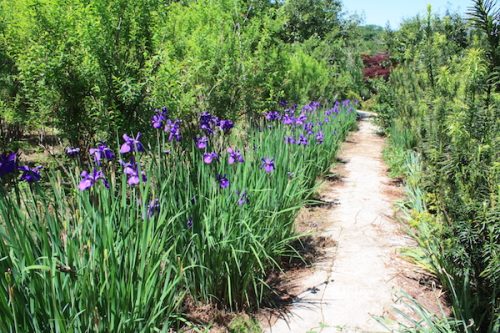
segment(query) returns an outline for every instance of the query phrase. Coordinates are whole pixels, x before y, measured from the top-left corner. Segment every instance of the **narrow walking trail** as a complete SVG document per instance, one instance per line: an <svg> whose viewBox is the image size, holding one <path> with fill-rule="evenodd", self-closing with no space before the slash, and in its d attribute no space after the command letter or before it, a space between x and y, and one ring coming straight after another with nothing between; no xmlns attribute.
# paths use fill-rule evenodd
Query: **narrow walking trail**
<svg viewBox="0 0 500 333"><path fill-rule="evenodd" d="M326 255L313 266L310 273L303 275L293 282L297 287L298 292L292 305L275 323L269 323L266 332L273 333L291 332L295 333L310 332L383 332L387 330L372 317L390 315L395 304L396 295L401 289L418 289L418 279L411 278L413 268L398 256L398 248L408 246L412 243L394 219L393 205L402 195L401 191L387 175L387 169L382 160L384 139L377 134L372 119L365 117L358 122L359 130L352 133L342 147L339 157L342 162L333 170L341 175L341 180L321 192L324 200L335 201L339 204L322 212L321 220L325 225L320 235L332 239L336 245L326 249ZM417 295L426 291L416 290Z"/></svg>

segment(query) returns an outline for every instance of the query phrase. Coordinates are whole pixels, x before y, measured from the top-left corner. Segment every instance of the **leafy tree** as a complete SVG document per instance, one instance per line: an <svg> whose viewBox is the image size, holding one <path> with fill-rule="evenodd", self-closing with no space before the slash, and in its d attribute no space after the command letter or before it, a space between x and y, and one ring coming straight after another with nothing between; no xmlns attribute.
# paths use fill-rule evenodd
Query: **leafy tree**
<svg viewBox="0 0 500 333"><path fill-rule="evenodd" d="M337 28L340 24L341 2L338 0L289 0L284 3L283 7L285 22L282 33L283 39L288 42L301 42L314 36L321 39L325 38L326 35Z"/></svg>

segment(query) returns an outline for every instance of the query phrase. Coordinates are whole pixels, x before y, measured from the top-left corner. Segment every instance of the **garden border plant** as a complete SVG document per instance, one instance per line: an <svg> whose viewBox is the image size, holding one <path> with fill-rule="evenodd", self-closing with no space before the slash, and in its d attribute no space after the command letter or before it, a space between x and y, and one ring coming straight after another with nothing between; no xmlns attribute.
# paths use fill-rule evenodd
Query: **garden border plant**
<svg viewBox="0 0 500 333"><path fill-rule="evenodd" d="M1 191L0 204L0 290L0 310L4 315L0 320L0 330L8 332L83 331L166 331L186 324L182 311L183 298L188 295L196 301L212 303L220 307L238 310L258 307L267 295L266 275L272 269L279 269L279 259L296 254L290 243L298 236L294 229L294 218L311 194L317 177L327 171L341 142L355 122L354 104L344 101L323 109L318 102L311 102L302 108L283 102L277 111L268 112L258 125L239 132L231 120L220 119L207 112L201 114L196 125L170 118L166 108L156 110L150 121L157 134L153 144L142 144L140 135L123 135L123 142L114 149L102 141L89 150L90 164L83 164L77 157L85 152L69 147L66 151L68 160L55 170L19 166L15 153L3 154L0 160ZM183 132L193 128L197 128L191 135Z"/></svg>

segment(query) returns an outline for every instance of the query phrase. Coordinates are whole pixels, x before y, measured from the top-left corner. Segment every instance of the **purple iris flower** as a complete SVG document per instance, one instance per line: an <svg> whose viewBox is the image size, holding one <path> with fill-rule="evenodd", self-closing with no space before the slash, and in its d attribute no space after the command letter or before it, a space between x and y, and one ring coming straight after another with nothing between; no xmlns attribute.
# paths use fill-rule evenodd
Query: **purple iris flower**
<svg viewBox="0 0 500 333"><path fill-rule="evenodd" d="M285 136L285 138L284 139L286 144L295 144L295 139L291 136Z"/></svg>
<svg viewBox="0 0 500 333"><path fill-rule="evenodd" d="M193 218L191 217L189 218L188 219L186 223L187 228L191 229L193 226Z"/></svg>
<svg viewBox="0 0 500 333"><path fill-rule="evenodd" d="M295 120L295 118L291 115L289 113L285 113L282 119L282 123L285 125L290 125L294 124Z"/></svg>
<svg viewBox="0 0 500 333"><path fill-rule="evenodd" d="M236 192L239 197L238 201L238 205L241 206L249 203L250 202L249 197L246 191L241 192L241 193L238 191Z"/></svg>
<svg viewBox="0 0 500 333"><path fill-rule="evenodd" d="M142 171L139 175L139 167L135 161L135 159L131 158L130 162L126 163L122 161L120 161L120 163L123 167L124 174L128 175L127 176L127 182L130 186L134 186L139 184L142 176L142 181L144 182L148 181L144 171Z"/></svg>
<svg viewBox="0 0 500 333"><path fill-rule="evenodd" d="M80 148L71 147L67 147L65 151L67 156L72 157L76 157L80 152Z"/></svg>
<svg viewBox="0 0 500 333"><path fill-rule="evenodd" d="M154 114L151 119L152 126L153 128L158 129L162 127L165 119L163 118L161 114Z"/></svg>
<svg viewBox="0 0 500 333"><path fill-rule="evenodd" d="M171 131L169 137L169 141L173 141L174 139L178 142L180 142L182 140L182 136L179 125L173 130Z"/></svg>
<svg viewBox="0 0 500 333"><path fill-rule="evenodd" d="M205 136L201 137L198 137L195 139L196 143L196 147L199 149L203 149L207 148L208 138Z"/></svg>
<svg viewBox="0 0 500 333"><path fill-rule="evenodd" d="M304 130L308 133L306 134L311 135L313 134L313 130L314 124L313 122L309 122L304 125Z"/></svg>
<svg viewBox="0 0 500 333"><path fill-rule="evenodd" d="M228 162L229 164L240 163L244 163L244 161L243 156L242 156L240 151L235 149L233 150L231 147L227 149L228 154L229 152Z"/></svg>
<svg viewBox="0 0 500 333"><path fill-rule="evenodd" d="M219 120L218 125L220 128L224 133L228 133L234 126L234 125L233 121L229 120Z"/></svg>
<svg viewBox="0 0 500 333"><path fill-rule="evenodd" d="M213 134L213 126L217 124L218 123L218 119L217 117L212 115L208 112L205 111L200 114L200 129L204 131L207 135L209 135Z"/></svg>
<svg viewBox="0 0 500 333"><path fill-rule="evenodd" d="M313 101L303 107L302 110L305 112L312 112L316 110L320 107L320 103L317 101Z"/></svg>
<svg viewBox="0 0 500 333"><path fill-rule="evenodd" d="M135 139L134 137L130 137L126 134L123 134L123 138L125 142L122 146L121 145L120 152L121 154L125 154L131 152L142 152L144 151L144 147L140 141L142 135L140 132L136 135Z"/></svg>
<svg viewBox="0 0 500 333"><path fill-rule="evenodd" d="M333 111L333 112L338 114L340 111L339 104L340 103L336 102L332 111Z"/></svg>
<svg viewBox="0 0 500 333"><path fill-rule="evenodd" d="M209 124L213 122L215 117L216 120L216 117L212 116L209 112L205 111L200 114L200 124L204 124L205 123Z"/></svg>
<svg viewBox="0 0 500 333"><path fill-rule="evenodd" d="M273 171L274 171L275 166L274 161L273 159L267 158L262 158L262 163L261 168L262 168L267 172L265 173L269 173Z"/></svg>
<svg viewBox="0 0 500 333"><path fill-rule="evenodd" d="M10 153L4 153L0 155L0 177L2 177L6 175L15 171L17 167L17 155L14 151Z"/></svg>
<svg viewBox="0 0 500 333"><path fill-rule="evenodd" d="M157 129L161 128L164 124L168 117L168 111L166 107L162 107L162 109L160 110L156 109L154 114L151 119L151 123L153 128Z"/></svg>
<svg viewBox="0 0 500 333"><path fill-rule="evenodd" d="M160 212L160 204L159 199L156 198L156 199L150 201L149 205L148 203L147 214L149 218Z"/></svg>
<svg viewBox="0 0 500 333"><path fill-rule="evenodd" d="M84 191L91 188L97 181L101 180L107 189L108 188L110 187L108 182L105 177L102 171L94 169L91 173L84 171L81 174L82 181L79 184L79 189L80 191Z"/></svg>
<svg viewBox="0 0 500 333"><path fill-rule="evenodd" d="M304 112L311 112L313 111L312 107L308 104L306 105L302 108L303 113Z"/></svg>
<svg viewBox="0 0 500 333"><path fill-rule="evenodd" d="M100 165L101 158L102 159L112 160L116 157L115 156L114 152L104 143L99 143L97 147L96 148L92 148L89 150L90 154L94 156L94 159L97 164Z"/></svg>
<svg viewBox="0 0 500 333"><path fill-rule="evenodd" d="M289 103L285 100L281 100L279 103L280 106L282 107L286 107L288 104Z"/></svg>
<svg viewBox="0 0 500 333"><path fill-rule="evenodd" d="M315 136L317 143L323 143L324 139L324 135L323 135L322 131L320 131L316 134L316 138Z"/></svg>
<svg viewBox="0 0 500 333"><path fill-rule="evenodd" d="M168 119L165 124L164 129L165 132L169 134L168 140L171 141L175 140L178 142L182 140L182 136L180 128L181 122L181 120L177 119L173 121L169 119Z"/></svg>
<svg viewBox="0 0 500 333"><path fill-rule="evenodd" d="M324 122L327 123L330 121L329 117L325 117Z"/></svg>
<svg viewBox="0 0 500 333"><path fill-rule="evenodd" d="M227 175L219 175L221 174L217 175L217 180L219 183L220 188L224 189L228 187L229 187L230 183L226 176Z"/></svg>
<svg viewBox="0 0 500 333"><path fill-rule="evenodd" d="M271 121L279 120L281 117L279 112L275 111L270 111L265 114L266 120Z"/></svg>
<svg viewBox="0 0 500 333"><path fill-rule="evenodd" d="M305 113L301 113L295 120L295 124L298 125L303 125L307 119L307 117Z"/></svg>
<svg viewBox="0 0 500 333"><path fill-rule="evenodd" d="M298 141L297 142L298 145L308 145L308 142L307 137L302 134L301 134Z"/></svg>
<svg viewBox="0 0 500 333"><path fill-rule="evenodd" d="M204 153L203 158L204 163L209 164L211 164L214 160L218 160L218 154L214 152L207 152L209 153Z"/></svg>
<svg viewBox="0 0 500 333"><path fill-rule="evenodd" d="M213 129L212 129L210 124L208 123L203 123L201 124L200 125L200 129L205 132L204 133L208 135L212 135L213 133Z"/></svg>
<svg viewBox="0 0 500 333"><path fill-rule="evenodd" d="M29 166L21 166L17 168L23 172L20 178L21 181L25 181L29 183L39 182L41 178L40 171L42 168L42 166L38 166L34 168L30 168Z"/></svg>

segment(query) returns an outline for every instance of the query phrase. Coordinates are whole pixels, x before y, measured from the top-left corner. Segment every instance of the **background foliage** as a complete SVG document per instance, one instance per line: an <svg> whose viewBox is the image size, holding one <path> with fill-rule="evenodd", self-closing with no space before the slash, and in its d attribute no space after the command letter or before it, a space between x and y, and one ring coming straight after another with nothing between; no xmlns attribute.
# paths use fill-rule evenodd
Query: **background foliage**
<svg viewBox="0 0 500 333"><path fill-rule="evenodd" d="M27 133L56 129L74 145L87 146L92 139L108 139L120 131L134 131L146 128L151 107L169 105L173 113L187 120L199 111L206 110L220 116L255 115L272 108L280 98L303 102L325 96L356 97L361 81L361 64L350 40L349 20L342 18L340 2L292 0L283 3L260 0L167 1L159 0L0 0L0 97L1 141L3 146Z"/></svg>

